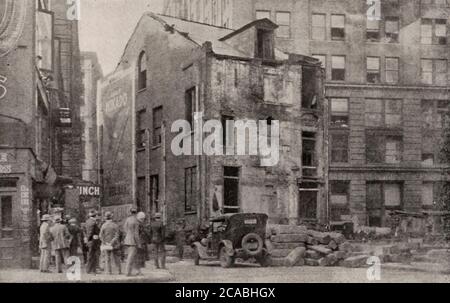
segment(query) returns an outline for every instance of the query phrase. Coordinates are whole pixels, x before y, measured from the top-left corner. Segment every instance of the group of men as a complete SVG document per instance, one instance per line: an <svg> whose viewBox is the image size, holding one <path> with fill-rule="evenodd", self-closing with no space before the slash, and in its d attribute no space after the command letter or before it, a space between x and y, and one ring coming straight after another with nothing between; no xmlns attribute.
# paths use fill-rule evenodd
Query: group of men
<svg viewBox="0 0 450 303"><path fill-rule="evenodd" d="M52 250L54 250L56 270L59 274L63 272L62 268L63 264L67 264L69 256L77 256L80 247L85 252L86 274L96 274L100 261L100 256L103 255L105 263L105 272L112 275L113 260L118 270L118 275L122 274L122 268L121 264L124 248L127 254L126 265L126 276L132 276L135 269L135 275L142 275L141 269L145 267L145 263L148 259L148 244L153 244L155 255L155 267L165 269L165 227L161 219L161 213L156 213L150 225L146 224L146 214L138 211L133 207L122 228L114 222L112 212L106 212L103 217L103 225L99 219L99 214L94 210L89 212L89 217L84 225L84 230L78 225L76 219L71 219L64 222L61 217L56 217L53 225L51 215L44 215L41 220L39 245L41 254L40 263L40 272L49 273Z"/></svg>

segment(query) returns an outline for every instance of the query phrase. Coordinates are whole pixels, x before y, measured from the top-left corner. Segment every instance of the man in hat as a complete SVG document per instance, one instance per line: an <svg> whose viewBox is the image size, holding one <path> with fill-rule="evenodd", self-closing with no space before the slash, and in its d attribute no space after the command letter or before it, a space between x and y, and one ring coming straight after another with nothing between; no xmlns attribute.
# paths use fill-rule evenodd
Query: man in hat
<svg viewBox="0 0 450 303"><path fill-rule="evenodd" d="M139 231L139 222L137 219L137 209L133 207L130 211L130 216L126 220L124 224L124 231L125 235L124 244L127 248L127 254L126 271L128 277L132 275L133 266L137 269L137 259L138 249L143 248L140 240Z"/></svg>
<svg viewBox="0 0 450 303"><path fill-rule="evenodd" d="M155 265L157 269L166 269L165 264L166 259L165 244L165 227L162 222L160 213L155 213L154 220L151 224L151 241L153 245L155 253Z"/></svg>
<svg viewBox="0 0 450 303"><path fill-rule="evenodd" d="M121 250L120 239L120 235L119 226L113 222L113 214L110 212L105 212L105 222L102 226L100 232L100 238L102 245L102 249L105 255L106 270L108 274L112 275L112 257L116 265L120 276L122 273L120 256L121 258L120 248Z"/></svg>
<svg viewBox="0 0 450 303"><path fill-rule="evenodd" d="M53 246L55 250L55 256L56 270L58 273L62 273L62 266L65 262L69 256L69 247L71 236L68 230L66 225L62 224L62 220L59 216L55 220L55 225L50 228L50 233L52 234L53 242Z"/></svg>
<svg viewBox="0 0 450 303"><path fill-rule="evenodd" d="M46 214L41 219L42 223L40 229L39 245L40 251L40 272L45 273L50 273L49 269L51 256L51 246L52 236L50 232L50 223L51 219L50 215Z"/></svg>
<svg viewBox="0 0 450 303"><path fill-rule="evenodd" d="M88 248L88 252L86 270L87 274L96 274L98 264L99 260L98 259L100 247L100 239L99 237L100 229L97 223L97 211L91 210L89 213L89 217L85 224L86 232L86 243Z"/></svg>
<svg viewBox="0 0 450 303"><path fill-rule="evenodd" d="M78 249L82 246L83 240L83 236L82 229L78 226L78 222L75 218L71 218L68 222L68 230L72 237L70 242L69 251L70 256L77 256L78 254Z"/></svg>
<svg viewBox="0 0 450 303"><path fill-rule="evenodd" d="M179 219L176 224L175 229L175 234L176 250L178 254L179 259L183 261L184 251L184 247L186 244L186 234L185 229L186 227L186 223L184 219Z"/></svg>

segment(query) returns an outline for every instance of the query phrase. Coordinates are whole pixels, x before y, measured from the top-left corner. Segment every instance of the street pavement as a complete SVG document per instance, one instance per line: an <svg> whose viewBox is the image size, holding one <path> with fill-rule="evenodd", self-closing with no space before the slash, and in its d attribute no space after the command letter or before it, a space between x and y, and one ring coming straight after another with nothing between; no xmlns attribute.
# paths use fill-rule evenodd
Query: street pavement
<svg viewBox="0 0 450 303"><path fill-rule="evenodd" d="M367 277L367 269L352 269L340 267L302 267L282 268L278 267L262 268L257 265L247 264L238 264L233 268L227 269L221 268L217 262L204 262L199 266L195 266L191 260L167 264L168 271L154 269L152 262L148 262L146 267L143 271L144 276L130 277L114 275L87 275L82 273L80 283L159 283L163 282L182 283L374 283L378 282L385 283L450 283L450 275L436 272L413 271L401 266L381 269L381 281L369 281ZM65 274L43 274L36 270L0 270L0 282L15 283L51 283L55 282L64 283L72 283Z"/></svg>

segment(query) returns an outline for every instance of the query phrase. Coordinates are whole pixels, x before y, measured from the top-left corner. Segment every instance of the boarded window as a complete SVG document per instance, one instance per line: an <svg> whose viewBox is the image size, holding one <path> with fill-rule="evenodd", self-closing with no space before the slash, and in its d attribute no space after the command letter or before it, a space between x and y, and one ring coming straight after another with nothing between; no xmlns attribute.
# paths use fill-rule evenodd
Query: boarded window
<svg viewBox="0 0 450 303"><path fill-rule="evenodd" d="M380 135L377 135L373 133L366 133L366 153L367 163L383 163L385 159L385 145L384 136Z"/></svg>
<svg viewBox="0 0 450 303"><path fill-rule="evenodd" d="M390 183L386 183L385 185L384 183L384 205L387 207L396 207L401 206L402 187L401 184Z"/></svg>
<svg viewBox="0 0 450 303"><path fill-rule="evenodd" d="M318 97L316 72L316 68L309 68L305 66L302 69L302 108L307 109L317 109L318 105Z"/></svg>
<svg viewBox="0 0 450 303"><path fill-rule="evenodd" d="M348 204L349 194L349 186L350 186L349 182L345 181L334 181L330 182L330 189L331 193L330 197L330 201L333 206L345 206Z"/></svg>
<svg viewBox="0 0 450 303"><path fill-rule="evenodd" d="M422 205L427 207L435 205L434 204L434 183L432 182L424 182L422 186Z"/></svg>

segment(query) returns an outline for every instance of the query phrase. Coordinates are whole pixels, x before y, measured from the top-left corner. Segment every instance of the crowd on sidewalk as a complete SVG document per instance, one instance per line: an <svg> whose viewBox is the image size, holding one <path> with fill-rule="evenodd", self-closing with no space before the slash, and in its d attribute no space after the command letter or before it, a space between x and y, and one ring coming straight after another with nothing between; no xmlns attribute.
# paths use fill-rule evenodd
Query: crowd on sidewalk
<svg viewBox="0 0 450 303"><path fill-rule="evenodd" d="M151 223L148 223L145 213L139 212L135 208L131 208L129 216L121 226L115 222L111 212L107 212L100 216L97 211L93 210L89 212L88 218L84 224L79 224L75 218L57 216L53 219L49 214L43 215L39 238L40 256L39 268L41 273L50 273L50 264L53 256L57 273L63 273L63 268L72 266L73 257L79 257L82 253L86 274L97 274L100 269L108 274L113 275L113 262L119 275L123 273L122 262L126 263L125 270L126 276L142 275L141 269L145 267L145 263L150 260L149 255L149 245L152 245L155 253L155 265L157 269L166 269L166 251L165 246L166 232L160 213L156 213Z"/></svg>

